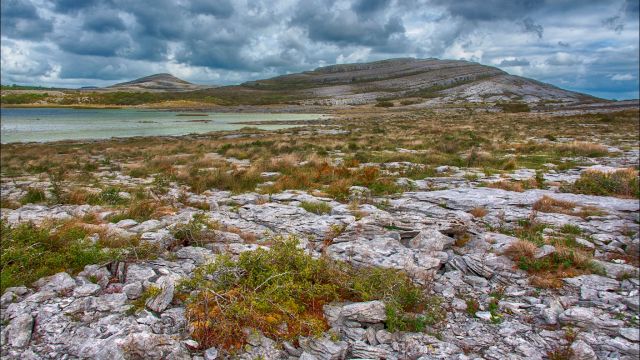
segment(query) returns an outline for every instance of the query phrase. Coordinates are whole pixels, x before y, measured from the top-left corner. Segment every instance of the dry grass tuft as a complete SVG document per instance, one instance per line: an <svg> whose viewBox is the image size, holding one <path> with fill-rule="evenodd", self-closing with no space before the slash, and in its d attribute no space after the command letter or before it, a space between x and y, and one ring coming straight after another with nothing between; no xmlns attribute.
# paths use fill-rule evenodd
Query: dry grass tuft
<svg viewBox="0 0 640 360"><path fill-rule="evenodd" d="M542 212L547 213L554 213L573 214L573 209L575 208L576 204L572 202L556 199L545 195L533 204L533 210Z"/></svg>
<svg viewBox="0 0 640 360"><path fill-rule="evenodd" d="M513 259L528 258L533 258L536 252L537 248L532 242L523 240L518 240L510 245L505 251L504 254Z"/></svg>
<svg viewBox="0 0 640 360"><path fill-rule="evenodd" d="M481 207L475 207L469 211L470 214L476 218L481 218L487 215L488 213L488 212L485 208Z"/></svg>
<svg viewBox="0 0 640 360"><path fill-rule="evenodd" d="M500 189L508 191L519 192L523 192L526 188L519 182L506 181L501 181L493 182L486 184L487 187Z"/></svg>
<svg viewBox="0 0 640 360"><path fill-rule="evenodd" d="M602 157L608 155L608 150L606 146L598 144L587 142L573 141L575 142L569 143L556 145L556 150L561 152L575 156L598 157Z"/></svg>

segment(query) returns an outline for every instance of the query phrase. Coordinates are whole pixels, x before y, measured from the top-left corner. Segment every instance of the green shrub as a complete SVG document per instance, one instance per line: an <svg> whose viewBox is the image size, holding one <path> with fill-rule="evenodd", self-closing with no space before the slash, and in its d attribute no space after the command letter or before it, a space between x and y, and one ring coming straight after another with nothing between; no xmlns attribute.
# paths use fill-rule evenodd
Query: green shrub
<svg viewBox="0 0 640 360"><path fill-rule="evenodd" d="M83 228L73 224L64 224L56 228L46 227L38 227L30 223L24 223L13 227L0 220L1 234L0 257L0 293L9 287L24 285L28 285L42 277L51 275L62 271L73 272L83 269L85 265L99 263L117 256L116 251L103 251L99 245L91 243L85 240L87 233Z"/></svg>
<svg viewBox="0 0 640 360"><path fill-rule="evenodd" d="M100 201L106 204L111 205L119 205L127 202L127 200L120 195L120 189L115 187L110 187L105 189L100 193L99 197Z"/></svg>
<svg viewBox="0 0 640 360"><path fill-rule="evenodd" d="M303 201L300 205L303 209L309 212L319 215L328 214L330 213L332 209L330 205L325 202L320 201L316 202L311 202Z"/></svg>
<svg viewBox="0 0 640 360"><path fill-rule="evenodd" d="M323 316L323 305L335 301L360 301L381 300L386 303L388 316L387 327L393 330L423 330L425 326L442 320L443 316L438 300L429 301L404 273L396 270L372 268L355 268L347 264L323 258L315 259L298 247L298 240L294 237L285 238L276 237L270 250L261 249L242 253L237 261L224 256L218 257L215 262L196 269L192 278L184 280L178 288L187 302L187 316L194 330L192 335L204 349L213 346L230 350L242 347L246 341L245 327L255 328L274 340L293 340L300 336L320 335L329 328Z"/></svg>
<svg viewBox="0 0 640 360"><path fill-rule="evenodd" d="M10 94L4 95L0 97L0 103L5 104L29 104L44 100L49 96L45 92L44 94L32 93L23 93L21 94Z"/></svg>
<svg viewBox="0 0 640 360"><path fill-rule="evenodd" d="M583 231L582 230L579 226L572 224L565 224L559 229L562 233L566 234L575 235L581 235Z"/></svg>
<svg viewBox="0 0 640 360"><path fill-rule="evenodd" d="M578 180L571 186L563 188L566 191L584 194L604 196L614 196L640 198L640 187L638 171L633 169L622 169L617 171L608 173L597 171L587 171L583 172Z"/></svg>
<svg viewBox="0 0 640 360"><path fill-rule="evenodd" d="M174 227L171 234L184 246L194 245L197 246L201 246L207 243L215 241L215 234L209 230L219 228L218 224L210 221L201 213L194 215L193 219L189 222L185 224L179 224Z"/></svg>
<svg viewBox="0 0 640 360"><path fill-rule="evenodd" d="M110 222L116 223L122 220L127 219L132 219L138 222L143 222L152 218L157 209L159 204L153 201L149 200L139 200L137 201L133 201L129 206L129 207L122 212L112 215L109 219Z"/></svg>
<svg viewBox="0 0 640 360"><path fill-rule="evenodd" d="M376 105L374 106L379 107L387 108L395 106L394 105L394 103L390 101L378 101Z"/></svg>
<svg viewBox="0 0 640 360"><path fill-rule="evenodd" d="M514 102L505 102L501 103L498 103L497 106L502 109L503 112L513 113L526 112L530 112L530 108L528 104L524 103Z"/></svg>
<svg viewBox="0 0 640 360"><path fill-rule="evenodd" d="M44 191L40 189L34 188L28 188L26 193L20 200L21 204L27 204L31 203L35 204L36 203L40 203L46 201L46 196Z"/></svg>

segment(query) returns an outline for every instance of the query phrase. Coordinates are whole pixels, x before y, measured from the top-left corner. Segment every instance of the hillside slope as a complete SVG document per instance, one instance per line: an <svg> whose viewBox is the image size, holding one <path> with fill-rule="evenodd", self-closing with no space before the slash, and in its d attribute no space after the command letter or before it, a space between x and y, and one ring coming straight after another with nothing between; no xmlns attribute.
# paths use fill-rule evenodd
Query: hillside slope
<svg viewBox="0 0 640 360"><path fill-rule="evenodd" d="M197 85L178 78L168 73L161 73L140 78L127 82L119 83L110 86L106 88L110 90L127 91L165 91L169 92L174 91L191 91L205 88L208 86Z"/></svg>
<svg viewBox="0 0 640 360"><path fill-rule="evenodd" d="M400 58L367 63L332 65L301 73L280 76L269 79L247 82L241 86L255 89L281 91L286 90L300 90L316 103L319 97L323 102L333 105L350 105L370 103L380 99L408 98L427 99L436 99L440 102L522 101L531 103L544 102L559 102L566 103L587 102L595 99L591 96L561 89L552 85L521 77L511 75L497 68L461 60L448 60Z"/></svg>

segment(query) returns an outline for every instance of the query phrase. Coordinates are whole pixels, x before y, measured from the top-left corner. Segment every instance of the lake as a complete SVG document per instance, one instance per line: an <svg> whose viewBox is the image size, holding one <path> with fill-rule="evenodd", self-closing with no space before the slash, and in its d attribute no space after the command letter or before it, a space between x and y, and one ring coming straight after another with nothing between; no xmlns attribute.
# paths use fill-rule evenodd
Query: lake
<svg viewBox="0 0 640 360"><path fill-rule="evenodd" d="M81 109L59 108L0 108L1 143L26 142L42 142L62 140L105 139L116 137L149 136L172 136L228 130L237 130L247 126L267 130L283 129L298 126L289 124L268 124L250 125L241 123L259 121L263 122L276 121L317 120L327 116L318 114L264 113L225 113L205 112L191 113L168 111L154 111L131 109Z"/></svg>

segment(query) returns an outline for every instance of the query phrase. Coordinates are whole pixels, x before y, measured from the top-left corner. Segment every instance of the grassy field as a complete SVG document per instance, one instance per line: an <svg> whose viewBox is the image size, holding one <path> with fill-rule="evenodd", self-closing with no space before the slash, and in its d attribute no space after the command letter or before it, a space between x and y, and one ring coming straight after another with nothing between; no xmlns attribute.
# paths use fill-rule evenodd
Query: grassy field
<svg viewBox="0 0 640 360"><path fill-rule="evenodd" d="M608 145L623 150L637 149L638 111L630 111L601 115L556 116L526 113L480 113L465 111L406 111L377 110L345 112L325 122L322 128L339 128L341 132L318 133L313 125L277 131L244 130L241 137L228 138L225 132L180 137L136 138L90 142L71 141L39 144L2 144L2 183L25 180L41 186L26 186L20 199L2 199L2 208L16 208L27 203L100 205L113 210L113 214L104 220L84 219L81 226L131 219L141 222L171 213L177 204L158 199L170 189L181 185L196 195L210 189L226 190L236 193L255 191L265 196L287 190L304 190L345 203L350 202L351 186L360 186L368 189L364 197L391 196L411 189L411 185L398 178L421 179L430 176L447 176L448 172L437 172L436 168L443 165L473 168L486 174L505 174L521 168L538 170L535 179L523 181L507 179L485 185L515 191L547 187L542 175L551 168L568 169L587 162L588 157L617 157L621 152L610 152ZM562 187L563 192L638 198L638 170L631 169L613 174L585 173L574 185ZM3 234L3 256L19 259L32 255L20 253L21 234L38 234L36 228L7 229ZM51 224L45 252L57 263L65 259L59 252L59 231L72 225ZM583 217L592 215L588 209L577 209L548 199L538 204L538 211L559 212ZM329 214L332 208L326 203L306 202L299 205L313 214ZM139 185L123 185L114 180L119 175L131 176ZM94 259L97 253L77 253L77 256ZM207 209L207 204L187 203L185 193L184 204ZM263 171L275 174L266 185ZM524 248L514 250L515 259L528 249ZM88 260L80 260L69 268L76 269ZM475 209L474 216L483 217L482 209ZM82 236L69 238L74 245ZM22 281L14 279L3 282L14 284ZM527 268L535 268L536 264L521 264ZM121 196L122 191L131 194L127 199Z"/></svg>
<svg viewBox="0 0 640 360"><path fill-rule="evenodd" d="M510 172L519 168L536 169L543 173L552 163L558 170L574 167L589 157L616 157L619 153L609 152L607 146L628 150L636 147L638 130L637 110L605 115L555 116L525 113L479 113L463 111L434 112L430 111L401 112L374 110L370 112L345 112L325 122L325 126L340 128L343 132L336 134L316 134L312 126L278 131L243 130L244 137L229 139L226 132L171 138L133 138L92 142L61 142L42 144L2 144L2 175L4 179L28 175L59 183L63 193L59 198L47 201L77 202L85 198L95 202L95 196L81 196L83 187L104 188L95 174L96 170L115 171L138 178L153 178L156 186L173 181L188 186L195 194L211 188L241 192L254 190L261 181L261 172L279 172L273 184L260 188L260 192L271 193L289 189L303 189L321 192L339 200L345 200L350 185L366 186L375 194L389 194L405 190L394 181L400 177L418 179L435 175L435 168L443 165L476 168L487 174ZM607 191L614 194L619 187L625 196L637 197L637 193L615 182L626 181L624 175L608 181ZM595 191L589 184L598 179L587 179L577 184L572 191L590 193ZM249 165L240 167L221 158L233 158L249 161ZM376 164L402 162L397 169L386 169ZM536 185L521 183L514 185L524 188Z"/></svg>

